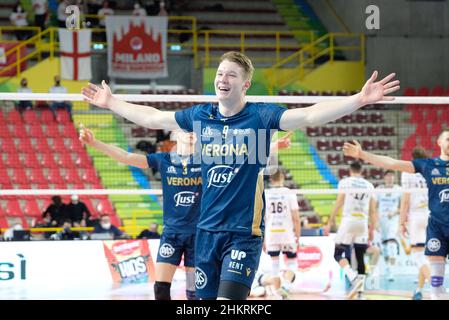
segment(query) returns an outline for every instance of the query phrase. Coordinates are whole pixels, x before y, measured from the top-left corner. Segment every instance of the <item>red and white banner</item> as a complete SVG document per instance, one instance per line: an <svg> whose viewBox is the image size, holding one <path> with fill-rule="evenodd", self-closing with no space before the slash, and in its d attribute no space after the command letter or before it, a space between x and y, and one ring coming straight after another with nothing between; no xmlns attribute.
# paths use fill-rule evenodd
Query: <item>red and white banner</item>
<svg viewBox="0 0 449 320"><path fill-rule="evenodd" d="M5 54L9 51L20 44L20 42L8 42L6 43L0 43L0 77L7 77L16 76L17 72L17 66L9 68L7 71L1 71L6 67L16 63L17 59L17 49L7 55ZM26 56L27 52L26 51L26 46L22 46L19 50L19 60ZM27 65L27 61L25 59L20 66L22 73L26 69Z"/></svg>
<svg viewBox="0 0 449 320"><path fill-rule="evenodd" d="M108 75L112 77L123 78L143 79L168 77L167 66L167 56L166 51L168 20L168 17L147 17L125 16L106 16L106 24L108 47Z"/></svg>
<svg viewBox="0 0 449 320"><path fill-rule="evenodd" d="M60 28L59 31L60 46L61 62L61 78L67 80L89 80L92 78L91 69L91 29L71 30Z"/></svg>

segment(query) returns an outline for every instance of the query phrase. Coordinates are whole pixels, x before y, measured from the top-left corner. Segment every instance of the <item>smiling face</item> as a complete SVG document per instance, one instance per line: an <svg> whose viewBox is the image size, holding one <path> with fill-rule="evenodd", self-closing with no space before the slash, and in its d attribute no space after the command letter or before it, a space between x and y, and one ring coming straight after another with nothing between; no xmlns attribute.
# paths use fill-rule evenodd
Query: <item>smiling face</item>
<svg viewBox="0 0 449 320"><path fill-rule="evenodd" d="M217 71L214 83L216 94L220 102L233 103L237 103L241 101L246 93L251 84L251 80L254 68L249 58L238 52L228 52L221 57L221 61Z"/></svg>
<svg viewBox="0 0 449 320"><path fill-rule="evenodd" d="M250 81L244 78L244 70L237 63L225 60L218 67L215 79L215 91L219 101L239 101L245 94L250 85Z"/></svg>

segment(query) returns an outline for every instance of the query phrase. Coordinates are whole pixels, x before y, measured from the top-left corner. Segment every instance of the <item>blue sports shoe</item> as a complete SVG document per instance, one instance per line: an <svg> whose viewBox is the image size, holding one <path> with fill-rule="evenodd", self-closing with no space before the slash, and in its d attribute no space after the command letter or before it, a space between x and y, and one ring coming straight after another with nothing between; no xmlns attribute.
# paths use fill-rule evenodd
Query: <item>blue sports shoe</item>
<svg viewBox="0 0 449 320"><path fill-rule="evenodd" d="M423 298L423 296L421 292L419 291L415 291L415 293L413 295L412 300L422 300Z"/></svg>

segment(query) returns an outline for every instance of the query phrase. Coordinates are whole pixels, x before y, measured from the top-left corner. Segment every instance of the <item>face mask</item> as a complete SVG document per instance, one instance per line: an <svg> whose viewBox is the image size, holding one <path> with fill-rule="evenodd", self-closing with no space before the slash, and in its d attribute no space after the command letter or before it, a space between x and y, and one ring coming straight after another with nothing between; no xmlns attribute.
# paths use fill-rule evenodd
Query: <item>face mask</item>
<svg viewBox="0 0 449 320"><path fill-rule="evenodd" d="M111 223L101 223L101 227L104 229L110 229L111 225Z"/></svg>

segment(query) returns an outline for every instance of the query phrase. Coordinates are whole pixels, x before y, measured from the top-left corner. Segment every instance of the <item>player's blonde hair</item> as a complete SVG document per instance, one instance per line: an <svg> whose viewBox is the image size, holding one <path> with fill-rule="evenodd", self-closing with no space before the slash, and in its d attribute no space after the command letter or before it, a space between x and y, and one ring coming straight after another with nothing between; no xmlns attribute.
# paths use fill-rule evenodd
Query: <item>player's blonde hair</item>
<svg viewBox="0 0 449 320"><path fill-rule="evenodd" d="M241 67L243 68L244 72L244 76L245 80L251 80L253 75L254 69L254 68L251 61L245 54L238 52L234 51L230 51L222 55L220 59L220 63L224 61L228 61L236 63Z"/></svg>

